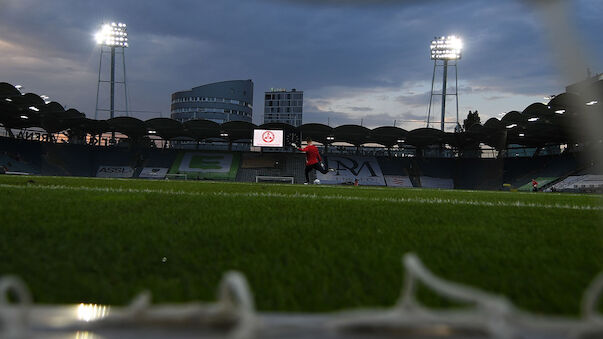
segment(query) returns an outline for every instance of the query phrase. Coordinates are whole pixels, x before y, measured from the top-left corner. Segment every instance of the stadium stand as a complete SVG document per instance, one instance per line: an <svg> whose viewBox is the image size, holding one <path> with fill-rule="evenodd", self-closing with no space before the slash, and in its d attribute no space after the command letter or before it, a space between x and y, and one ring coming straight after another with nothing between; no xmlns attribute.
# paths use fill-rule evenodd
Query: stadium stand
<svg viewBox="0 0 603 339"><path fill-rule="evenodd" d="M558 177L538 177L534 178L538 185L537 184L537 187L539 191L542 187L547 185L559 179ZM526 192L529 191L533 191L533 186L531 181L519 187L517 190Z"/></svg>
<svg viewBox="0 0 603 339"><path fill-rule="evenodd" d="M41 151L41 144L29 142L23 140L3 138L8 140L6 143L0 143L0 166L5 166L8 172L17 172L31 174L42 174Z"/></svg>
<svg viewBox="0 0 603 339"><path fill-rule="evenodd" d="M514 187L520 188L530 182L532 178L540 178L544 182L539 181L539 188L550 182L554 182L560 178L564 178L584 168L575 154L569 153L558 155L551 155L523 158L506 158L505 165L504 181ZM528 190L532 190L530 185Z"/></svg>
<svg viewBox="0 0 603 339"><path fill-rule="evenodd" d="M573 176L569 176L561 181L556 183L544 190L547 192L603 192L603 175L586 174L588 175Z"/></svg>

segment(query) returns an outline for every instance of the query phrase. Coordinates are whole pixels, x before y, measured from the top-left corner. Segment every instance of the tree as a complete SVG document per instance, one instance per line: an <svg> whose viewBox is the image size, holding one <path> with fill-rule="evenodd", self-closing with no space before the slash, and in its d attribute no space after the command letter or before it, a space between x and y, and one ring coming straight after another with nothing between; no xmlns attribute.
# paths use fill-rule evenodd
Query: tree
<svg viewBox="0 0 603 339"><path fill-rule="evenodd" d="M462 147L460 152L462 157L481 157L481 150L479 142L471 142L473 143L466 144ZM480 124L480 118L477 110L473 112L469 111L466 119L463 122L463 128L465 132L472 126L476 124Z"/></svg>
<svg viewBox="0 0 603 339"><path fill-rule="evenodd" d="M466 131L472 126L475 124L479 124L481 123L478 111L477 110L473 112L469 110L469 112L466 119L463 122L463 129Z"/></svg>

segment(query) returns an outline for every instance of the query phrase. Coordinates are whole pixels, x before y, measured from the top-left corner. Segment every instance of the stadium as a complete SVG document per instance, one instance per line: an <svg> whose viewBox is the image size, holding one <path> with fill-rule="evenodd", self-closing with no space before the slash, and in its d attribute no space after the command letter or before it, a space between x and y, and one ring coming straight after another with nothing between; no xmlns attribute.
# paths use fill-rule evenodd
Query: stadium
<svg viewBox="0 0 603 339"><path fill-rule="evenodd" d="M337 169L336 173L327 176L317 173L323 183L344 184L359 179L360 185L479 190L532 190L531 179L537 179L539 191L580 192L600 192L603 187L600 165L589 155L601 153L601 139L582 132L582 122L592 115L602 115L600 103L603 98L603 76L598 75L569 87L572 91L557 95L547 103L533 103L523 110L507 112L501 119L491 118L484 123L471 125L463 132L446 132L432 128L421 128L409 131L393 126L385 126L372 129L357 125L330 126L314 123L305 124L297 128L283 123L270 123L257 126L247 121L232 121L221 124L201 119L180 122L167 118L156 118L145 121L131 117L118 117L106 120L93 120L74 109L64 110L60 103L45 101L34 93L21 94L18 89L7 83L0 83L1 114L0 121L5 128L2 164L9 173L52 176L141 178L156 179L175 178L191 180L212 179L238 182L277 181L300 183L304 181L304 156L289 145L309 137L318 142L329 166ZM282 140L278 147L252 147L254 130L282 130Z"/></svg>
<svg viewBox="0 0 603 339"><path fill-rule="evenodd" d="M219 122L202 119L138 118L124 115L100 120L8 82L0 82L0 214L0 338L560 338L603 338L603 230L601 221L603 184L603 135L598 124L603 116L603 74L592 74L547 99L453 131L424 127L408 130L394 126L330 125L312 122L296 127L282 123L255 124L247 120ZM308 137L317 146L327 172L312 171L309 182L305 178L306 154L297 149L308 145Z"/></svg>

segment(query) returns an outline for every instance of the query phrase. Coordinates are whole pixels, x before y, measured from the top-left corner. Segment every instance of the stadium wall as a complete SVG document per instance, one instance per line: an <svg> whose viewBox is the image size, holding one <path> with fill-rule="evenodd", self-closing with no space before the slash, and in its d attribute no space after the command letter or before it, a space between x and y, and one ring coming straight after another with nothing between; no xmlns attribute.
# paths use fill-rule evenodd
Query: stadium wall
<svg viewBox="0 0 603 339"><path fill-rule="evenodd" d="M528 158L477 159L461 158L391 158L384 156L375 157L383 177L389 178L391 183L397 182L403 187L422 187L422 181L443 188L449 187L451 181L454 188L467 189L500 190L505 183L517 188L526 184L533 178L540 177L553 178L550 186L571 175L598 174L591 163L582 161L577 153L540 156ZM177 162L182 161L183 151L176 150L139 147L107 147L43 142L0 137L0 165L6 166L8 170L40 175L93 177L98 175L100 169L110 176L113 172L128 177L152 177L151 172L163 177L167 172L178 173ZM197 179L230 180L244 182L254 182L257 176L293 177L296 184L304 182L304 168L305 158L303 153L275 153L229 152L222 151L214 153L233 155L233 159L237 159L229 176L217 177L202 175L193 176ZM341 156L340 154L326 154L327 158ZM196 153L209 153L205 151L186 151Z"/></svg>

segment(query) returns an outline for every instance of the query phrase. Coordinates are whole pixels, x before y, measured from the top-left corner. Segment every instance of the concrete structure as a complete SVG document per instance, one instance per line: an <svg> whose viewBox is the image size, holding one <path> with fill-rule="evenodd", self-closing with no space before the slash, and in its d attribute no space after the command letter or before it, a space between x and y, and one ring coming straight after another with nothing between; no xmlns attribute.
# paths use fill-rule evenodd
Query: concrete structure
<svg viewBox="0 0 603 339"><path fill-rule="evenodd" d="M296 127L300 127L302 123L303 107L303 91L298 91L295 89L288 91L285 89L271 89L269 92L265 92L264 119L264 123L271 123L273 122L286 123Z"/></svg>
<svg viewBox="0 0 603 339"><path fill-rule="evenodd" d="M253 84L252 80L234 80L208 84L193 88L191 90L172 93L171 108L171 118L182 122L197 119L205 119L220 123L231 121L241 121L252 122L253 88Z"/></svg>

